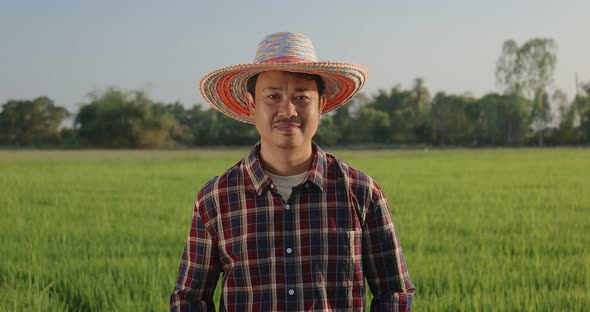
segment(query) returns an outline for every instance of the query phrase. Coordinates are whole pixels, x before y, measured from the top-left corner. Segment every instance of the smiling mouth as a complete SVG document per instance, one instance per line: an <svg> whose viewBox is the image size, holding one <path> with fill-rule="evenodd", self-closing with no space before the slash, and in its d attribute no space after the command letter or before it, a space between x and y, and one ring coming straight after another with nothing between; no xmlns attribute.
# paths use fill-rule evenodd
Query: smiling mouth
<svg viewBox="0 0 590 312"><path fill-rule="evenodd" d="M293 132L301 126L299 123L281 122L280 122L274 125L275 128L282 132L288 132L286 133Z"/></svg>

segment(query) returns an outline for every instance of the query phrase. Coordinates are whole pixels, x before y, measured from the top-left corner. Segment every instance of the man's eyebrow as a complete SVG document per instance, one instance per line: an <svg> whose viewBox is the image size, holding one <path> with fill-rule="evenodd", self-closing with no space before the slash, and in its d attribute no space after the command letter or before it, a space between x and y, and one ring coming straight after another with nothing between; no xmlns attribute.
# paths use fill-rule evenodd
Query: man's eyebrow
<svg viewBox="0 0 590 312"><path fill-rule="evenodd" d="M276 87L271 86L263 88L262 92L269 91L271 92L276 91L281 91L284 89L281 87ZM296 92L301 92L312 91L312 88L304 87L298 87L293 90Z"/></svg>
<svg viewBox="0 0 590 312"><path fill-rule="evenodd" d="M300 92L311 91L312 89L313 88L302 87L298 87L297 89L296 87L294 91L296 92Z"/></svg>
<svg viewBox="0 0 590 312"><path fill-rule="evenodd" d="M268 86L270 87L266 87L262 90L265 91L279 91L283 89L280 87L276 87Z"/></svg>

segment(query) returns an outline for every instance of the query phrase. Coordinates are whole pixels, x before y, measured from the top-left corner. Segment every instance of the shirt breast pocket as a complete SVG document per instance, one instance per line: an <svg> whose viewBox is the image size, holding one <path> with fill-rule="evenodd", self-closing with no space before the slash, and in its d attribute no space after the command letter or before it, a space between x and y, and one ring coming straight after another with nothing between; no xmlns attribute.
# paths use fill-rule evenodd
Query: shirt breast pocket
<svg viewBox="0 0 590 312"><path fill-rule="evenodd" d="M350 287L358 279L362 280L362 276L360 273L362 259L361 232L360 230L337 229L330 229L326 231L318 231L318 233L312 236L316 242L313 246L311 251L312 257L312 270L314 278L316 284L324 284L329 287Z"/></svg>

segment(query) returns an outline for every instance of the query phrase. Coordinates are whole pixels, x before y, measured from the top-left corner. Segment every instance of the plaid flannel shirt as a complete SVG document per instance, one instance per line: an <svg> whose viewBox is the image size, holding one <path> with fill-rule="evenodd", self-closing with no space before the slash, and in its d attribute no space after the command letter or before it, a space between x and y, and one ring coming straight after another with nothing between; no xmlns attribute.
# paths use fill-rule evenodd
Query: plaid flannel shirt
<svg viewBox="0 0 590 312"><path fill-rule="evenodd" d="M260 145L258 143L249 155L220 176L212 179L199 191L194 208L192 222L180 265L176 286L170 298L170 311L215 311L213 294L221 273L223 273L220 311L330 311L334 310L363 311L365 304L365 276L374 297L371 306L371 311L410 311L415 289L408 275L406 265L384 193L371 178L331 155L324 152L313 143L314 155L311 168L303 182L293 188L290 198L284 199L277 193L272 181L264 171L258 158Z"/></svg>

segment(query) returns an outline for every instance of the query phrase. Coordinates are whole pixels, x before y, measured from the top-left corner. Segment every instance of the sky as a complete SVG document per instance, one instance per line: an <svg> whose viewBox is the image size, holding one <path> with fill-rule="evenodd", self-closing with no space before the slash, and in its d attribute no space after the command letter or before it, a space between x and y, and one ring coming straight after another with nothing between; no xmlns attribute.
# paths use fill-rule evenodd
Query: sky
<svg viewBox="0 0 590 312"><path fill-rule="evenodd" d="M331 1L309 0L288 1L116 1L56 0L50 1L0 0L0 105L11 99L33 99L39 96L46 96L73 112L89 101L88 94L114 87L129 91L144 90L154 100L168 103L179 101L188 108L195 104L206 104L198 92L198 81L207 73L221 67L252 62L258 43L265 35L279 31L299 32L308 35L314 44L319 60L358 63L366 66L370 74L363 90L369 97L381 89L389 89L398 84L403 88L410 88L417 77L423 78L431 94L441 91L454 94L469 93L477 97L499 90L495 82L495 65L505 40L514 39L519 45L534 37L551 37L558 43L558 52L554 86L566 92L571 100L576 92L575 77L577 72L580 82L590 82L590 1L501 0L491 1Z"/></svg>

